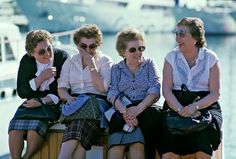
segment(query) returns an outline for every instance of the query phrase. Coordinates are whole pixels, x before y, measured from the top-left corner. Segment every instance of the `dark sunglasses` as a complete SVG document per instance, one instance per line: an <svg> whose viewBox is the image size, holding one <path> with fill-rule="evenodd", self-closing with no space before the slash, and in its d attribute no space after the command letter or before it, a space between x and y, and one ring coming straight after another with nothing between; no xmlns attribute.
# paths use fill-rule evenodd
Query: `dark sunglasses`
<svg viewBox="0 0 236 159"><path fill-rule="evenodd" d="M47 51L51 53L52 51L51 45L49 45L47 49L42 49L38 51L38 55L40 56L44 56L46 52Z"/></svg>
<svg viewBox="0 0 236 159"><path fill-rule="evenodd" d="M134 48L134 47L128 49L128 51L131 53L135 53L138 49L138 51L143 52L145 50L145 46L139 46L138 48Z"/></svg>
<svg viewBox="0 0 236 159"><path fill-rule="evenodd" d="M187 35L187 30L181 29L177 29L174 31L175 35L175 36L184 37L185 37L186 33Z"/></svg>
<svg viewBox="0 0 236 159"><path fill-rule="evenodd" d="M81 43L80 42L79 47L83 49L87 49L89 46L89 49L94 49L98 47L97 43L96 45L95 43L88 46L87 44Z"/></svg>

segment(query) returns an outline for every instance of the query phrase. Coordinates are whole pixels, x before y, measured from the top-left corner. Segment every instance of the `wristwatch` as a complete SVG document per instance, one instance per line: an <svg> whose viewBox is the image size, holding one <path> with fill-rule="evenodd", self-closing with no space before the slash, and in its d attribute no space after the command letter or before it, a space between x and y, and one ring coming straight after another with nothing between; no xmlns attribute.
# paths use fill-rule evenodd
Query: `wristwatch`
<svg viewBox="0 0 236 159"><path fill-rule="evenodd" d="M90 71L95 71L97 69L93 68L90 68Z"/></svg>
<svg viewBox="0 0 236 159"><path fill-rule="evenodd" d="M197 110L199 110L199 106L197 104L196 109Z"/></svg>

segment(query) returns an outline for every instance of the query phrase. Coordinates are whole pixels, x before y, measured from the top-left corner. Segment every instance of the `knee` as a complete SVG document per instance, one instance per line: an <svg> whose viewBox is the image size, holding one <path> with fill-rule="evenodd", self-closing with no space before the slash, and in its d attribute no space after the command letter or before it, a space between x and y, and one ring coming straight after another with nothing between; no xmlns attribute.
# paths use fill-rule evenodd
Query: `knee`
<svg viewBox="0 0 236 159"><path fill-rule="evenodd" d="M162 155L162 159L179 159L179 155L176 154L171 152L168 152Z"/></svg>
<svg viewBox="0 0 236 159"><path fill-rule="evenodd" d="M22 136L26 134L26 131L14 130L10 130L12 131L9 131L8 135L9 133L9 136Z"/></svg>
<svg viewBox="0 0 236 159"><path fill-rule="evenodd" d="M204 152L200 151L196 153L195 154L195 158L198 159L212 159L210 158L212 157Z"/></svg>
<svg viewBox="0 0 236 159"><path fill-rule="evenodd" d="M142 143L134 143L129 146L129 151L134 153L141 152L139 153L144 153L144 144Z"/></svg>

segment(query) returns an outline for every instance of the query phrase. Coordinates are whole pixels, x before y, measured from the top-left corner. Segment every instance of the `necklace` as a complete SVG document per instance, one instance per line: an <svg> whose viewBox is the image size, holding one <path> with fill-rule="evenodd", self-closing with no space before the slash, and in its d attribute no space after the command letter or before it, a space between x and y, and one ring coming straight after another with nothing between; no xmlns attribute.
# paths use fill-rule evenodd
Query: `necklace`
<svg viewBox="0 0 236 159"><path fill-rule="evenodd" d="M197 56L195 59L190 61L188 60L186 60L190 68L191 68L196 65Z"/></svg>

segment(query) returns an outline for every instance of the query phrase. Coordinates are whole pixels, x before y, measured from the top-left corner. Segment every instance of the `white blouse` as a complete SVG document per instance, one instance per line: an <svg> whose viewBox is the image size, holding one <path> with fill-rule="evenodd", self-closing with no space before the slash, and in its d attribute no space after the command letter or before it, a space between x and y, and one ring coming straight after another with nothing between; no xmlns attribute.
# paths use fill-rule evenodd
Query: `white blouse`
<svg viewBox="0 0 236 159"><path fill-rule="evenodd" d="M48 68L52 67L53 65L54 58L53 54L54 55L53 53L51 58L50 57L50 62L47 64L43 64L39 62L36 60L37 71L35 75L36 75L37 78L41 73L43 71ZM49 78L51 79L46 80L40 85L39 90L42 91L49 90L49 85L56 79L53 77ZM54 104L56 104L59 102L59 98L56 95L52 94L47 94L47 96L49 96L52 100ZM35 78L34 78L29 81L29 83L31 88L35 91L37 90L35 80Z"/></svg>
<svg viewBox="0 0 236 159"><path fill-rule="evenodd" d="M58 80L58 88L71 88L71 93L74 94L89 93L100 94L102 93L98 92L92 82L91 74L89 69L87 65L87 67L83 69L81 56L78 52L76 54L66 60L62 67L60 77ZM113 62L111 58L99 52L91 59L94 60L95 66L97 70L102 77L105 90L107 91L110 83L111 75L111 69Z"/></svg>
<svg viewBox="0 0 236 159"><path fill-rule="evenodd" d="M165 59L172 67L173 73L173 89L178 90L180 90L182 84L186 84L187 87L192 91L209 91L209 80L210 70L219 60L216 54L212 51L206 48L201 48L200 47L198 56L196 60L196 64L190 69L190 68L185 58L179 48L177 47L174 49L169 53L167 55Z"/></svg>

